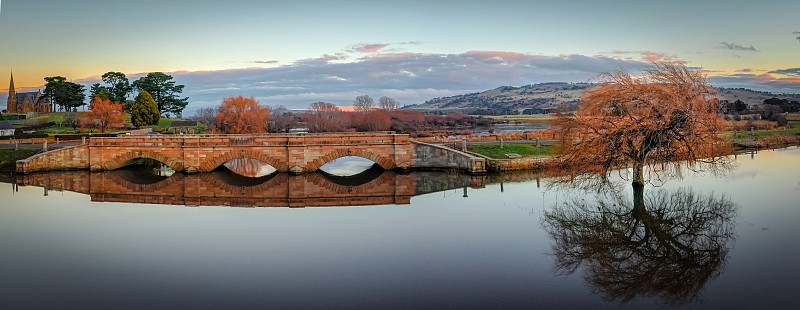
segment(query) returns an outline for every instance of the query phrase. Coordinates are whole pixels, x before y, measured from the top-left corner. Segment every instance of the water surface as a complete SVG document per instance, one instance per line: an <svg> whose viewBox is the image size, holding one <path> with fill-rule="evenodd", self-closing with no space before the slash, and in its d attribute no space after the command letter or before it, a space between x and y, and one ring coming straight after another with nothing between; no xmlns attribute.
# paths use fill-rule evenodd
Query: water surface
<svg viewBox="0 0 800 310"><path fill-rule="evenodd" d="M645 185L644 213L634 213L636 200L627 182L617 190L598 196L594 192L547 186L549 180L533 173L474 176L431 172L403 174L377 171L363 174L356 180L321 174L294 177L283 174L238 178L228 173L143 177L134 172L119 171L103 173L76 172L37 174L13 179L0 187L0 301L5 309L98 308L293 309L320 308L421 308L580 309L653 308L711 309L796 308L796 293L800 287L800 224L800 164L800 149L792 148L737 156L735 168L722 175L685 173L683 179ZM613 230L624 231L631 226L627 240L647 240L639 244L619 244ZM585 244L558 235L570 231L580 233L571 236L602 237ZM614 251L588 251L604 241L616 247ZM558 224L547 219L575 220L574 225ZM635 271L654 271L659 277L643 277ZM568 256L558 251L579 244ZM686 220L687 215L703 220L701 224ZM661 231L665 236L646 235L647 231ZM707 210L725 211L712 216Z"/></svg>

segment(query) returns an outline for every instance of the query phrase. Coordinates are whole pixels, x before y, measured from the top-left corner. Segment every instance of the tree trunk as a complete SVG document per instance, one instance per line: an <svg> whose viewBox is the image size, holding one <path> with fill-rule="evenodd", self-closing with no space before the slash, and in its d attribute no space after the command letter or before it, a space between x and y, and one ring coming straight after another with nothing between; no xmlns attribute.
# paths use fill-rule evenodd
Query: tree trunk
<svg viewBox="0 0 800 310"><path fill-rule="evenodd" d="M641 238L648 238L652 236L650 233L654 227L652 227L652 218L647 212L644 201L644 184L635 182L632 184L633 190L633 209L631 210L631 214L632 218L638 222L637 226L641 225L645 232L644 236Z"/></svg>
<svg viewBox="0 0 800 310"><path fill-rule="evenodd" d="M634 190L635 189L637 185L644 187L643 170L644 163L640 162L636 162L635 164L634 162L633 173L633 180L632 182L634 186Z"/></svg>
<svg viewBox="0 0 800 310"><path fill-rule="evenodd" d="M644 210L644 184L634 182L632 185L633 189L634 203L634 209L639 209Z"/></svg>

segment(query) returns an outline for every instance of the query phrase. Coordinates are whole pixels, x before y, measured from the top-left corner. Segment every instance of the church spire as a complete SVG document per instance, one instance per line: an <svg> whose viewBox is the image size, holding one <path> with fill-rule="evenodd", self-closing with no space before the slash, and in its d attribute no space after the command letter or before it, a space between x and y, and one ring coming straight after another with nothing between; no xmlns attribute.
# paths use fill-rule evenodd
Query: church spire
<svg viewBox="0 0 800 310"><path fill-rule="evenodd" d="M15 113L17 109L16 104L17 106L17 102L15 88L13 78L13 70L11 73L11 79L8 94L7 107L6 105L7 112L11 113Z"/></svg>
<svg viewBox="0 0 800 310"><path fill-rule="evenodd" d="M9 97L12 97L10 96L15 95L15 89L13 77L13 72L12 70L11 75L9 91Z"/></svg>

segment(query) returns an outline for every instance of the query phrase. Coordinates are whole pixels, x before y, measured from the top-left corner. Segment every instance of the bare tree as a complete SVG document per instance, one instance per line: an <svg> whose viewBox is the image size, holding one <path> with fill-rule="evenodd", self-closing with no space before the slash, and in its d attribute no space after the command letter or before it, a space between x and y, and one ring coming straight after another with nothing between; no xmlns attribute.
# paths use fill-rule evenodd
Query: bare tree
<svg viewBox="0 0 800 310"><path fill-rule="evenodd" d="M310 110L314 111L316 114L325 119L337 119L341 109L332 103L324 102L315 102L310 105Z"/></svg>
<svg viewBox="0 0 800 310"><path fill-rule="evenodd" d="M203 108L197 110L194 115L191 119L203 124L204 124L206 129L211 130L215 129L215 117L217 112L219 108L218 106L209 107Z"/></svg>
<svg viewBox="0 0 800 310"><path fill-rule="evenodd" d="M355 98L354 103L355 110L363 113L370 112L372 109L374 105L374 101L370 96L366 95L360 95Z"/></svg>
<svg viewBox="0 0 800 310"><path fill-rule="evenodd" d="M269 132L280 133L288 132L288 131L296 122L294 114L288 110L285 106L282 105L270 106L269 108L271 112L270 117L268 122L268 126Z"/></svg>
<svg viewBox="0 0 800 310"><path fill-rule="evenodd" d="M719 138L718 133L724 130L725 123L719 116L719 102L709 96L712 90L702 73L674 63L656 63L652 69L644 71L640 77L621 71L601 74L599 78L601 83L596 87L584 93L577 111L574 115L561 114L552 122L554 130L564 144L563 148L567 153L564 158L564 163L578 163L572 168L604 174L613 168L629 162L634 164L633 184L644 184L642 169L644 165L677 160L712 161L717 159L718 153L727 154L726 148L730 146Z"/></svg>
<svg viewBox="0 0 800 310"><path fill-rule="evenodd" d="M381 108L385 111L390 111L395 110L399 108L399 106L396 100L392 98L385 96L383 96L379 98L379 103Z"/></svg>

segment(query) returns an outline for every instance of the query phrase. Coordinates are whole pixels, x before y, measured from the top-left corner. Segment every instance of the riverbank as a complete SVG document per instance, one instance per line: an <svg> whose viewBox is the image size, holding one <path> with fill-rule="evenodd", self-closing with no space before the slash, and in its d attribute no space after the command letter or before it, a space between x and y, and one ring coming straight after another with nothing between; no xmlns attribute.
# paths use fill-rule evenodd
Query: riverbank
<svg viewBox="0 0 800 310"><path fill-rule="evenodd" d="M786 133L788 134L775 134L767 136L760 136L756 135L752 136L747 136L737 135L737 138L732 140L734 146L739 149L762 148L780 148L800 144L800 133L796 134Z"/></svg>
<svg viewBox="0 0 800 310"><path fill-rule="evenodd" d="M39 150L28 148L21 148L18 150L10 149L0 149L0 171L7 172L13 172L16 167L16 161L19 160L25 159L37 153Z"/></svg>
<svg viewBox="0 0 800 310"><path fill-rule="evenodd" d="M525 170L530 170L539 171L551 167L550 160L558 156L558 152L555 146L537 146L534 144L506 144L502 148L496 144L490 145L472 145L468 146L468 153L485 159L487 170L493 172L499 172ZM738 137L735 139L730 140L735 150L740 151L744 151L750 149L775 149L793 146L800 145L800 135L792 133L773 133L770 135L762 135Z"/></svg>

